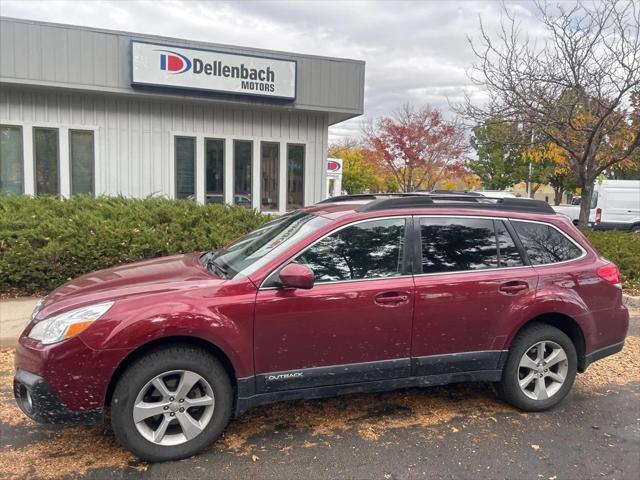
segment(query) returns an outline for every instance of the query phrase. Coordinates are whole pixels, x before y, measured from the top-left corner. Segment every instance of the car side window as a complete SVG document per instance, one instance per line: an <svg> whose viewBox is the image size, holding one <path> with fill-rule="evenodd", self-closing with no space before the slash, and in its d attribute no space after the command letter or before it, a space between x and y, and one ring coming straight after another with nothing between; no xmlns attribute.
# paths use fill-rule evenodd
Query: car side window
<svg viewBox="0 0 640 480"><path fill-rule="evenodd" d="M554 263L565 261L577 258L582 255L582 250L556 229L550 226L545 224L522 221L512 221L512 225L517 233L530 260L533 265L538 265Z"/></svg>
<svg viewBox="0 0 640 480"><path fill-rule="evenodd" d="M420 219L420 225L422 256L422 273L435 273L489 269L498 267L498 254L493 219L429 217Z"/></svg>
<svg viewBox="0 0 640 480"><path fill-rule="evenodd" d="M324 238L312 246L296 258L296 262L307 266L313 271L316 282L326 282L394 277L403 274L403 263L405 231L405 218L391 218L362 222L344 228Z"/></svg>
<svg viewBox="0 0 640 480"><path fill-rule="evenodd" d="M502 220L494 220L497 239L498 244L499 260L500 267L513 267L524 266L524 263L521 254L514 241Z"/></svg>

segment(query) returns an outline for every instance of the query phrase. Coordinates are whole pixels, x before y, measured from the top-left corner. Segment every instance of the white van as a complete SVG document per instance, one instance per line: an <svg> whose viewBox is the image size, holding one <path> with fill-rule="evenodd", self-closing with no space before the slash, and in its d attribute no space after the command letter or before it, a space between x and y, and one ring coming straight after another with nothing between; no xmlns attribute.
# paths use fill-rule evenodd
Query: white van
<svg viewBox="0 0 640 480"><path fill-rule="evenodd" d="M600 183L596 182L594 190L594 196L592 200L588 227L598 230L606 230L615 229L632 231L640 233L640 180L605 180Z"/></svg>

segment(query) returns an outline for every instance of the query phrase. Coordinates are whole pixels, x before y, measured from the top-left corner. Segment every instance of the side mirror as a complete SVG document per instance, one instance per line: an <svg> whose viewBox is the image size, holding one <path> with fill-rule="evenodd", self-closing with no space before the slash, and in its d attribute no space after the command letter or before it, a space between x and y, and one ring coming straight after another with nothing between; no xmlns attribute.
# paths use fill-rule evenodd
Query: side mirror
<svg viewBox="0 0 640 480"><path fill-rule="evenodd" d="M314 286L314 275L311 269L303 265L295 263L290 263L283 268L279 273L280 281L285 288L310 289Z"/></svg>

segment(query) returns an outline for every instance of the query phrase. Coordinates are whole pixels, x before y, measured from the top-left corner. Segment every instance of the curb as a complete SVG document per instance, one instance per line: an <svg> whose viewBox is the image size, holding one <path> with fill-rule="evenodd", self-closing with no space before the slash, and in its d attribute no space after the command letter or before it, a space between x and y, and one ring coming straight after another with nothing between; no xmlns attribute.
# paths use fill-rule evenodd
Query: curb
<svg viewBox="0 0 640 480"><path fill-rule="evenodd" d="M640 309L640 296L635 296L624 294L623 295L623 302L628 308L635 309Z"/></svg>

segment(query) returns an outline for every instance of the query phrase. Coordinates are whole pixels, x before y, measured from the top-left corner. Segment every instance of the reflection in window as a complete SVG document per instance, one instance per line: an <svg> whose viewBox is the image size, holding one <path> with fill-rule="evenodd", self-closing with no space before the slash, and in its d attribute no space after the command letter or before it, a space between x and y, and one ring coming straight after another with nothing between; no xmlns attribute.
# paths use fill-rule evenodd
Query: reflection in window
<svg viewBox="0 0 640 480"><path fill-rule="evenodd" d="M23 193L23 149L22 128L17 126L6 126L4 125L0 127L0 193L8 193L19 194Z"/></svg>
<svg viewBox="0 0 640 480"><path fill-rule="evenodd" d="M423 273L434 273L473 270L496 268L498 263L496 239L492 219L474 219L460 218L456 219L440 218L421 218L420 224L422 251L422 267Z"/></svg>
<svg viewBox="0 0 640 480"><path fill-rule="evenodd" d="M323 217L312 215L302 212L297 212L279 217L269 222L238 240L220 251L215 260L222 266L227 278L232 278L240 272L247 276L269 262L318 229L327 225L331 221Z"/></svg>
<svg viewBox="0 0 640 480"><path fill-rule="evenodd" d="M575 244L554 228L548 225L521 221L513 221L512 224L517 233L532 264L537 265L559 262L573 259L580 256L582 252Z"/></svg>
<svg viewBox="0 0 640 480"><path fill-rule="evenodd" d="M523 266L524 264L519 251L515 244L513 239L507 230L503 221L496 220L495 223L499 252L500 267L512 267Z"/></svg>
<svg viewBox="0 0 640 480"><path fill-rule="evenodd" d="M205 157L206 179L206 203L224 203L224 140L220 139L205 139Z"/></svg>
<svg viewBox="0 0 640 480"><path fill-rule="evenodd" d="M252 141L242 141L234 140L234 204L250 208L252 207L252 189L251 185L252 179Z"/></svg>
<svg viewBox="0 0 640 480"><path fill-rule="evenodd" d="M304 207L304 175L305 153L305 145L287 144L287 210L292 210Z"/></svg>
<svg viewBox="0 0 640 480"><path fill-rule="evenodd" d="M278 210L279 181L279 143L269 142L261 142L261 207L266 210Z"/></svg>
<svg viewBox="0 0 640 480"><path fill-rule="evenodd" d="M59 147L58 130L51 128L34 128L33 133L35 164L35 193L42 195L59 195Z"/></svg>
<svg viewBox="0 0 640 480"><path fill-rule="evenodd" d="M71 170L71 194L94 194L94 135L93 131L69 130Z"/></svg>
<svg viewBox="0 0 640 480"><path fill-rule="evenodd" d="M402 266L405 224L405 219L384 219L365 222L345 228L323 239L311 247L296 259L297 262L305 265L312 269L316 282L381 278L397 276L402 274Z"/></svg>
<svg viewBox="0 0 640 480"><path fill-rule="evenodd" d="M181 199L194 199L195 195L195 138L191 137L175 137L175 157L176 179L176 198Z"/></svg>

